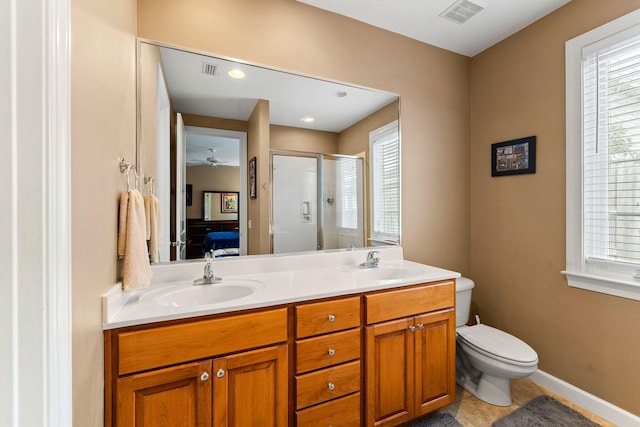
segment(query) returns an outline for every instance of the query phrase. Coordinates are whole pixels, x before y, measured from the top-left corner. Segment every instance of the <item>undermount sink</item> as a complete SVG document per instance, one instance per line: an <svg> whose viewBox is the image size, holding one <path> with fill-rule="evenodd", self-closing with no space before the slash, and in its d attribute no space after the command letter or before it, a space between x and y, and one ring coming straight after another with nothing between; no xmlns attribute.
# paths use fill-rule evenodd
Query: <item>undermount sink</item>
<svg viewBox="0 0 640 427"><path fill-rule="evenodd" d="M254 280L246 280L226 279L219 283L208 285L187 286L183 285L161 293L153 298L154 302L159 305L171 307L190 307L195 306L217 304L231 301L246 297L263 288L264 284L262 282Z"/></svg>
<svg viewBox="0 0 640 427"><path fill-rule="evenodd" d="M387 266L379 265L378 267L368 268L358 268L354 273L357 279L363 281L367 280L374 281L396 281L403 280L423 274L422 270L418 268L409 266Z"/></svg>

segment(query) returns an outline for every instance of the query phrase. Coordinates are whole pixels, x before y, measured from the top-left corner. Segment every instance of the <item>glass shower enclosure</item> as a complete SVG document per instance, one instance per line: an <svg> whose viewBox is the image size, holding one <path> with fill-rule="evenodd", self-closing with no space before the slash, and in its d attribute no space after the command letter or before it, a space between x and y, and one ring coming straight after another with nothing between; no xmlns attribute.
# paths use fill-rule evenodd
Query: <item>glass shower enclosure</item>
<svg viewBox="0 0 640 427"><path fill-rule="evenodd" d="M363 159L359 157L339 155L279 151L271 153L272 198L272 253L280 253L345 248L352 246L359 247L364 246L365 225L364 205L364 172Z"/></svg>

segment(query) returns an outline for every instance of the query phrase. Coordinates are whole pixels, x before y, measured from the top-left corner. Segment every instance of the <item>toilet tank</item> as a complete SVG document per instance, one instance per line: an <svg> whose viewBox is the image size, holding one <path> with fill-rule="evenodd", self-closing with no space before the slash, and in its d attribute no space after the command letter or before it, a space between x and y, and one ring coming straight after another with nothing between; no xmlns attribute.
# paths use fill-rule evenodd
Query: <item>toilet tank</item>
<svg viewBox="0 0 640 427"><path fill-rule="evenodd" d="M469 318L472 292L474 285L473 281L464 277L456 278L456 327L462 326L466 324Z"/></svg>

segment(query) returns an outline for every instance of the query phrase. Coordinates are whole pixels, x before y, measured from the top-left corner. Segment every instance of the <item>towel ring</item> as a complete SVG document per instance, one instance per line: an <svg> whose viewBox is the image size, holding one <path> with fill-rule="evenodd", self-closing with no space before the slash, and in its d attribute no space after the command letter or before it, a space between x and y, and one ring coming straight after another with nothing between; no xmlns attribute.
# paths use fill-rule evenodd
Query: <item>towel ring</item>
<svg viewBox="0 0 640 427"><path fill-rule="evenodd" d="M131 190L129 179L129 173L132 169L133 170L135 175L135 190L139 189L139 177L136 170L135 169L135 164L131 164L126 167L126 175L127 191Z"/></svg>

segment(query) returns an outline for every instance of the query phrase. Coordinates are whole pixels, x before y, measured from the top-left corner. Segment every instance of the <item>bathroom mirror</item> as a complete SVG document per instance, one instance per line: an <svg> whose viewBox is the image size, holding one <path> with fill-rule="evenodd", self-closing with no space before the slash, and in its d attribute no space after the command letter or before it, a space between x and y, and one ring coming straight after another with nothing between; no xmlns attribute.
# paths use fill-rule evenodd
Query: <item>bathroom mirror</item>
<svg viewBox="0 0 640 427"><path fill-rule="evenodd" d="M236 213L240 238L240 254L269 253L272 249L267 245L249 247L252 233L269 233L271 209L271 199L265 196L271 189L270 178L257 183L257 198L255 188L249 188L248 165L256 156L252 138L253 117L259 108L268 122L268 147L258 154L258 174L266 172L270 176L270 154L278 149L318 154L360 156L366 158L369 147L369 132L399 119L399 98L396 94L303 76L169 47L154 42L140 41L138 51L138 120L137 163L140 176L148 178L142 192L156 192L161 204L161 225L163 246L160 252L161 262L185 259L185 245L189 243L188 225L209 220L222 202L216 194L235 193L237 204L241 209ZM236 177L233 182L214 178L199 185L193 182L196 171L206 169ZM364 225L368 223L367 193L358 205L363 209ZM188 196L193 205L187 206L186 184L194 191ZM368 185L367 166L363 166L364 186ZM332 206L340 217L340 202ZM363 242L356 242L355 246L368 245L366 237ZM319 195L318 206L323 202Z"/></svg>

